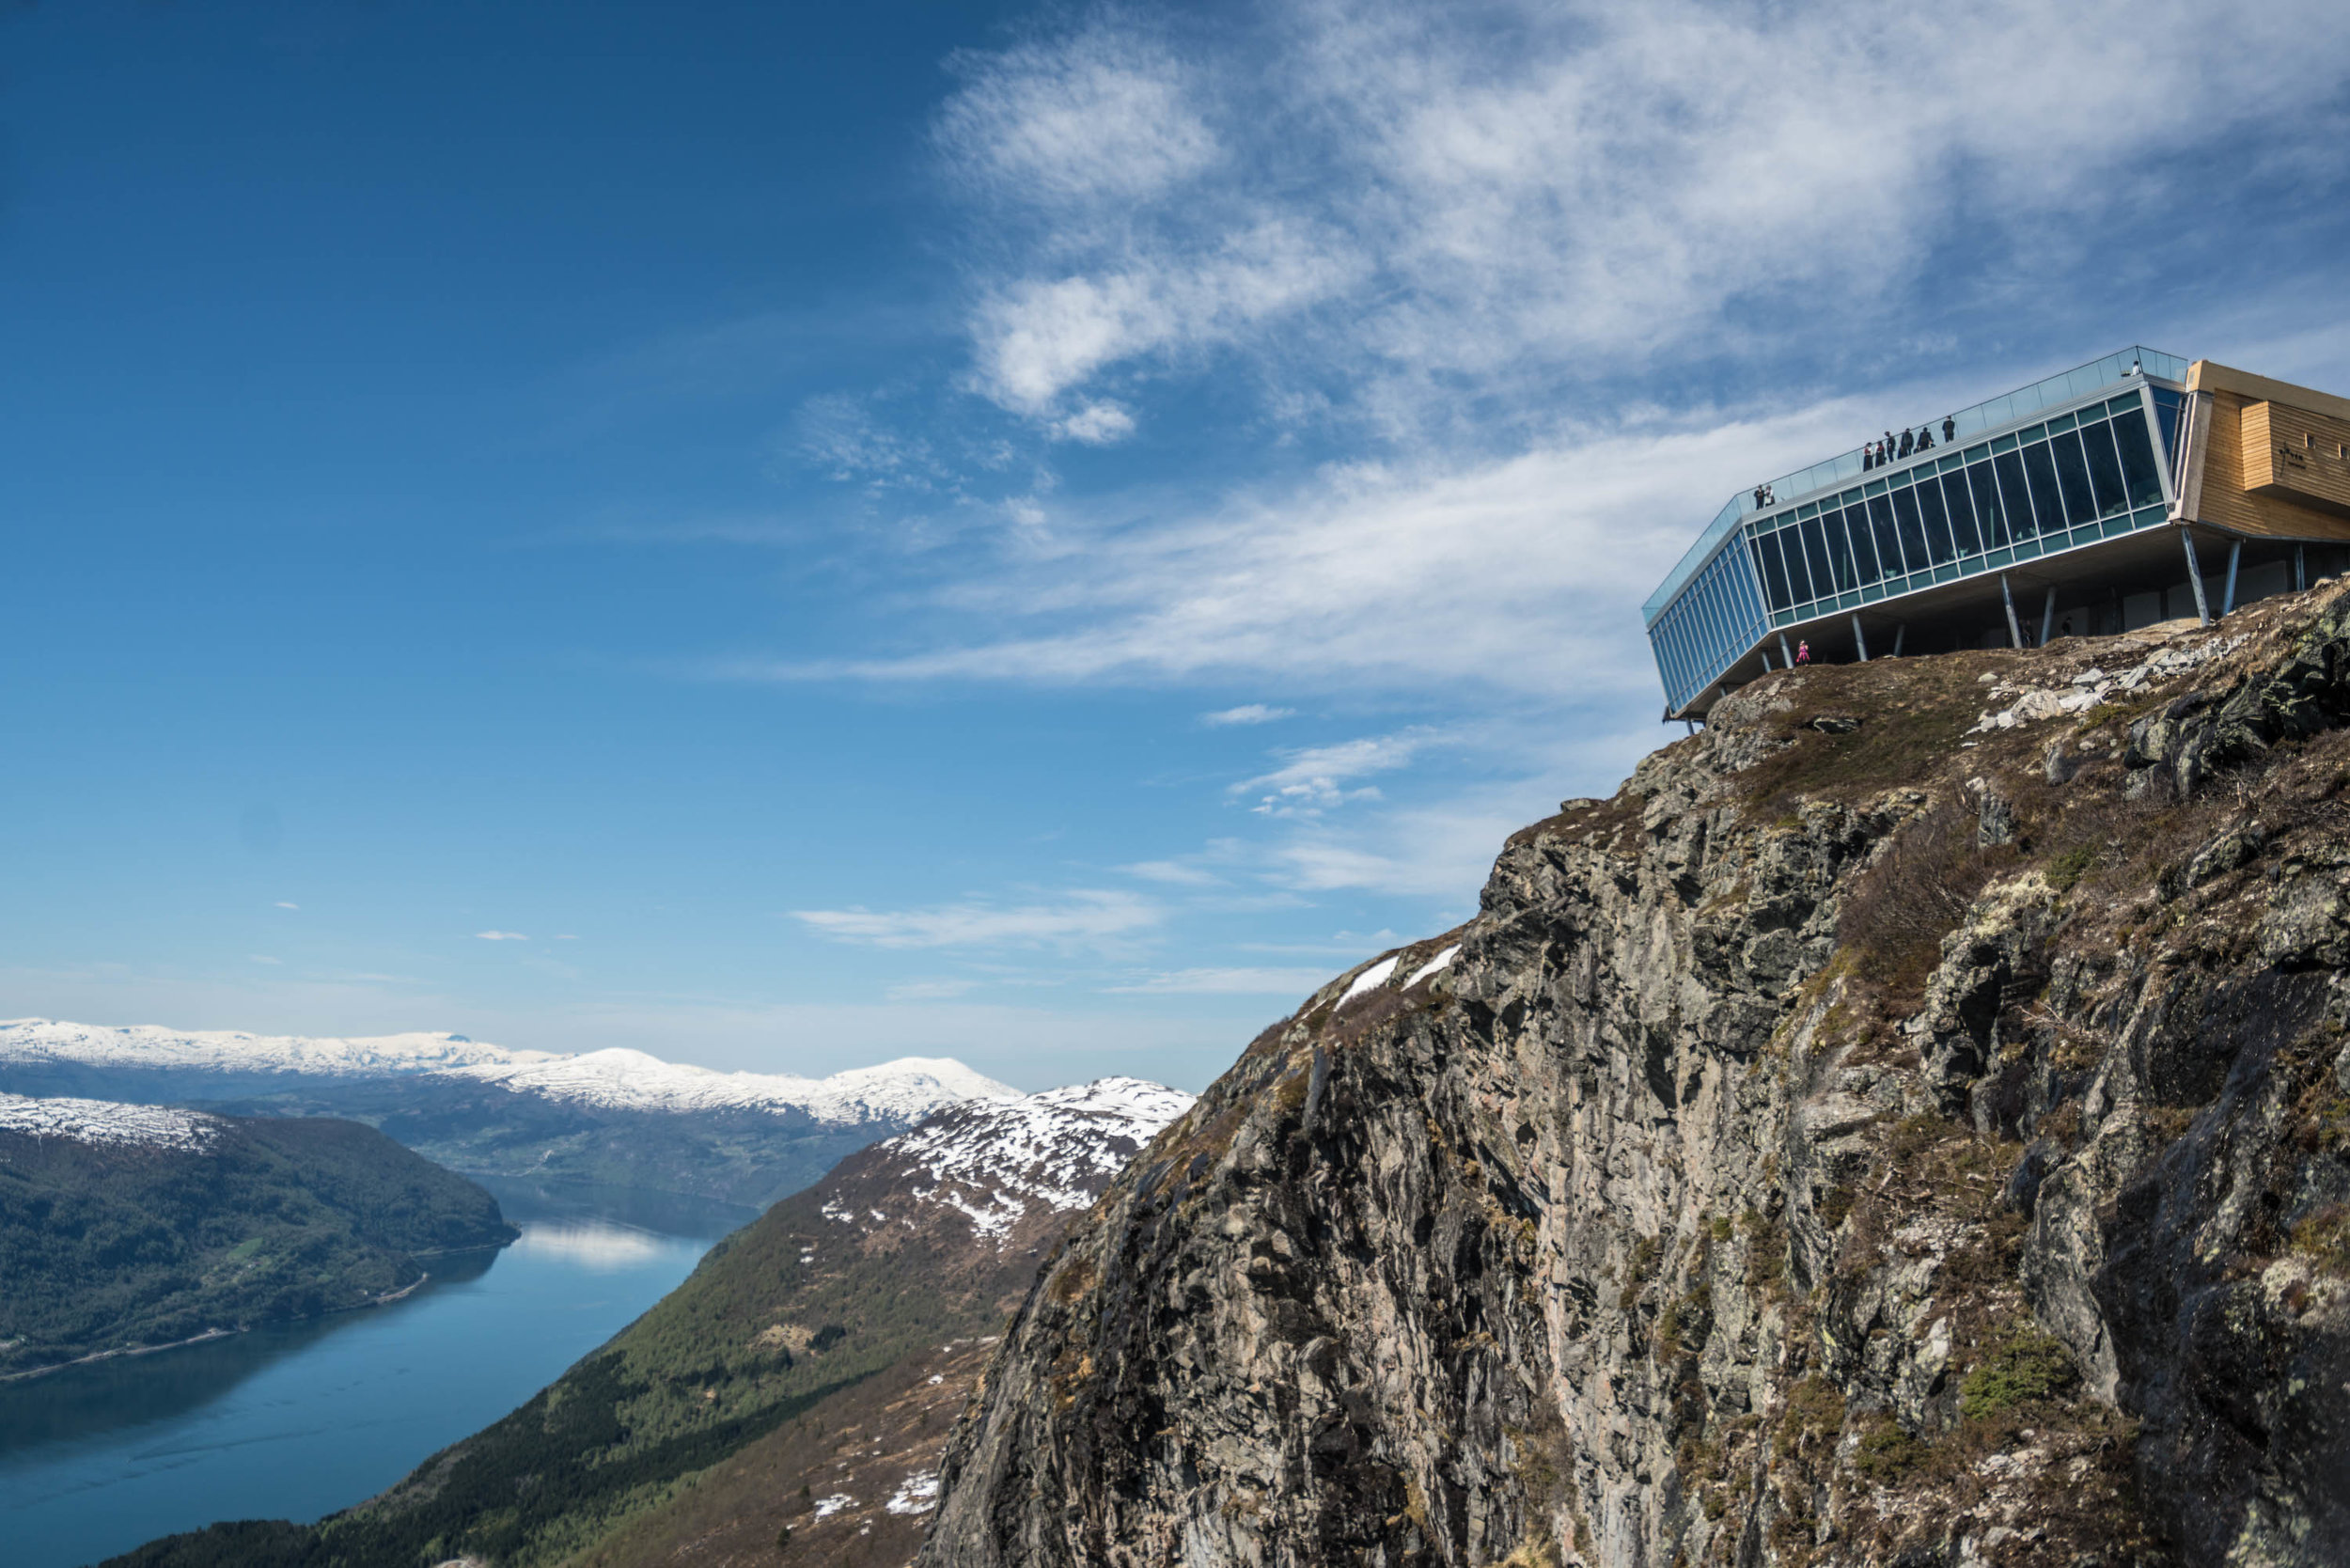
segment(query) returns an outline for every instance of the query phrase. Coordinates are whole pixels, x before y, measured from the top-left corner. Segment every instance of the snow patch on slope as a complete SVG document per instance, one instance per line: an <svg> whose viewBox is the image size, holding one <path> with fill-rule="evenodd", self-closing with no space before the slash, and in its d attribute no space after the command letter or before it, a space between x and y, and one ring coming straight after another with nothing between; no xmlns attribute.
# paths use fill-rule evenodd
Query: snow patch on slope
<svg viewBox="0 0 2350 1568"><path fill-rule="evenodd" d="M979 1237L1000 1245L1035 1205L1060 1213L1087 1208L1139 1148L1193 1105L1194 1095L1127 1076L1116 1077L1010 1100L958 1105L873 1150L874 1158L904 1169L904 1190L914 1202L948 1207L964 1215ZM863 1227L853 1211L828 1202L823 1212L841 1223ZM884 1211L871 1210L876 1225L888 1222Z"/></svg>
<svg viewBox="0 0 2350 1568"><path fill-rule="evenodd" d="M1401 954L1386 958L1372 964L1358 975L1340 998L1338 1005L1342 1007L1353 1000L1383 985L1392 974L1400 962Z"/></svg>
<svg viewBox="0 0 2350 1568"><path fill-rule="evenodd" d="M410 1033L375 1037L271 1037L237 1031L185 1031L152 1026L109 1027L35 1018L0 1021L0 1062L52 1060L118 1069L280 1072L325 1075L370 1075L443 1071L485 1062L520 1062L556 1059L549 1053L511 1051L448 1033Z"/></svg>
<svg viewBox="0 0 2350 1568"><path fill-rule="evenodd" d="M218 1135L219 1122L211 1116L167 1108L76 1098L34 1098L0 1092L0 1131L37 1137L66 1138L85 1143L154 1147L191 1151L201 1151Z"/></svg>

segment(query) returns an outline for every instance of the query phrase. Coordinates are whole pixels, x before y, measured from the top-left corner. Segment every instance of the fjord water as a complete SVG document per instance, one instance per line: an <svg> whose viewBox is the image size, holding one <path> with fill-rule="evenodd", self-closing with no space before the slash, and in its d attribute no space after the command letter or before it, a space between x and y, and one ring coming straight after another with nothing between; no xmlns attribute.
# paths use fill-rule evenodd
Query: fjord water
<svg viewBox="0 0 2350 1568"><path fill-rule="evenodd" d="M408 1299L384 1307L75 1368L0 1388L0 1551L9 1568L77 1568L160 1535L227 1518L316 1518L384 1490L430 1454L511 1410L677 1285L716 1239L753 1215L743 1208L608 1190L548 1188L482 1179L524 1234L509 1248L431 1259L431 1279Z"/></svg>

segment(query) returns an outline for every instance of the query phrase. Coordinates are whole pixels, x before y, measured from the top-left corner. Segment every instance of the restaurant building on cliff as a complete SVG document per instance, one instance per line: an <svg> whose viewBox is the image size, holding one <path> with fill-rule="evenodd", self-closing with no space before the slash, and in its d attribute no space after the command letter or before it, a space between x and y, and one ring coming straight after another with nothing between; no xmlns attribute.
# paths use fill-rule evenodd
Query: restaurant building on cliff
<svg viewBox="0 0 2350 1568"><path fill-rule="evenodd" d="M2207 624L2245 603L2350 569L2350 400L2217 365L2136 346L1746 491L1728 502L1642 608L1671 719L1699 720L1723 693L1794 661L1800 647L1822 662L2041 643L2064 635L2108 635L2189 616Z"/></svg>

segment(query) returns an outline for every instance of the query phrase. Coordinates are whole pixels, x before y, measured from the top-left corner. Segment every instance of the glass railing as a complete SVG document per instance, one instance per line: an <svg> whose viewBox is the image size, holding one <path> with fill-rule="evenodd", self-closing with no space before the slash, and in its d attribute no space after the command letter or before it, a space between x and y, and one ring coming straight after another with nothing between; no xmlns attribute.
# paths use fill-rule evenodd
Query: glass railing
<svg viewBox="0 0 2350 1568"><path fill-rule="evenodd" d="M1965 439L2026 420L2039 411L2126 381L2138 374L2183 384L2191 361L2141 346L2134 346L1948 416L1955 424L1955 439ZM1753 491L1746 491L1730 500L1642 606L1644 624L1653 625L1663 609L1685 588L1723 539L1757 509ZM1774 507L1799 501L1811 493L1851 482L1863 473L1863 447L1778 478L1765 486ZM1931 424L1939 441L1941 420Z"/></svg>

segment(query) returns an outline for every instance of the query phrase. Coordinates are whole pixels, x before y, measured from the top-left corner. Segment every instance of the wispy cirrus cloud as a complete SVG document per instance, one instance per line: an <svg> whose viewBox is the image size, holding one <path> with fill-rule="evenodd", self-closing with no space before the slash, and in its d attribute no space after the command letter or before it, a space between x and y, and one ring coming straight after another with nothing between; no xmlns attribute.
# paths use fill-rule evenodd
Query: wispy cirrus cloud
<svg viewBox="0 0 2350 1568"><path fill-rule="evenodd" d="M1357 4L1265 5L1177 37L1152 12L1095 9L1065 32L961 58L965 84L938 121L949 166L972 194L979 254L967 325L977 384L1007 408L1042 419L1107 378L1195 371L1221 357L1244 359L1281 406L1335 409L1389 430L1508 424L1557 380L1731 355L1894 323L1919 274L1950 246L2030 245L2044 267L2066 243L2050 230L2139 208L2170 183L2160 161L2248 130L2332 175L2342 153L2324 145L2350 55L2327 7L2297 0L2226 14L2182 0L2090 0L2056 10L2024 0L1986 0L1961 27L1935 30L1927 66L1913 13L1851 0L1817 4L1480 5Z"/></svg>
<svg viewBox="0 0 2350 1568"><path fill-rule="evenodd" d="M493 929L475 933L476 939L494 942L526 942L530 940L526 934L500 930Z"/></svg>
<svg viewBox="0 0 2350 1568"><path fill-rule="evenodd" d="M1354 780L1403 768L1423 751L1446 738L1434 730L1416 729L1385 736L1369 737L1286 753L1282 766L1229 787L1228 794L1259 796L1251 809L1259 814L1286 817L1317 816L1347 801L1378 797L1376 786L1346 787Z"/></svg>
<svg viewBox="0 0 2350 1568"><path fill-rule="evenodd" d="M791 917L816 932L838 940L888 949L1045 948L1061 949L1119 950L1164 922L1167 911L1160 902L1125 890L1074 890L1050 902L1010 904L977 901L895 911L875 911L861 908L791 911Z"/></svg>
<svg viewBox="0 0 2350 1568"><path fill-rule="evenodd" d="M1126 983L1103 988L1110 994L1273 996L1304 996L1331 978L1325 969L1296 967L1214 967L1210 966L1161 972Z"/></svg>
<svg viewBox="0 0 2350 1568"><path fill-rule="evenodd" d="M1274 722L1295 715L1295 709L1255 702L1200 714L1199 722L1208 727L1252 726Z"/></svg>

